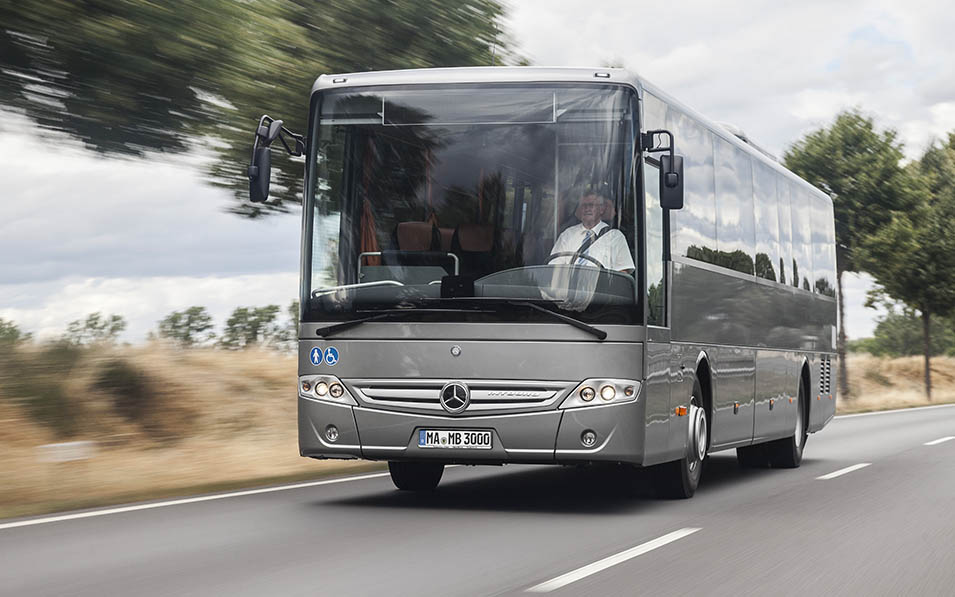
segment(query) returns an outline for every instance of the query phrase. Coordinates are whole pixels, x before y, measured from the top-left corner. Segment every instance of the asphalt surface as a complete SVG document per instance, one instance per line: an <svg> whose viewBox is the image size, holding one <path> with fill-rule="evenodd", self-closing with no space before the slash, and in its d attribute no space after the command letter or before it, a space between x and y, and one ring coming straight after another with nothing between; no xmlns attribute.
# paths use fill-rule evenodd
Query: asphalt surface
<svg viewBox="0 0 955 597"><path fill-rule="evenodd" d="M557 595L729 595L750 594L955 595L955 439L924 445L955 434L955 406L840 418L809 439L802 467L794 470L741 470L732 451L711 455L697 496L688 501L659 500L636 481L636 495L619 488L633 479L620 472L556 467L458 467L448 470L437 493L421 497L396 491L387 476L365 476L361 479L196 501L166 502L79 518L42 518L0 522L0 594L5 595L387 595L441 596L530 594L531 590ZM866 462L836 477L818 478Z"/></svg>

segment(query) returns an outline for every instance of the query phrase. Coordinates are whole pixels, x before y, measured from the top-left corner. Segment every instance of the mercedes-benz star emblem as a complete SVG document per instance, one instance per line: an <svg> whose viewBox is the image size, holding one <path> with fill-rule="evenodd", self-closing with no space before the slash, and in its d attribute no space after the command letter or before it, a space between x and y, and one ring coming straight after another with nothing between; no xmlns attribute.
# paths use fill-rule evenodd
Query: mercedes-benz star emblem
<svg viewBox="0 0 955 597"><path fill-rule="evenodd" d="M467 385L459 381L452 381L443 386L440 393L440 402L442 407L450 414L457 414L463 412L468 406L470 402L470 391Z"/></svg>

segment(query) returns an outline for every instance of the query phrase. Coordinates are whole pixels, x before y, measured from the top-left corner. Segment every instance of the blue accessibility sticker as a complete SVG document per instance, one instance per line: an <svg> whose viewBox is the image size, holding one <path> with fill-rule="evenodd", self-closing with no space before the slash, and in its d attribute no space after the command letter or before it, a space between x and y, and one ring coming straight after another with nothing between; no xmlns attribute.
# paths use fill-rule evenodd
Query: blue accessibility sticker
<svg viewBox="0 0 955 597"><path fill-rule="evenodd" d="M325 349L324 356L324 361L327 365L332 366L336 365L339 361L339 351L334 347L330 346Z"/></svg>
<svg viewBox="0 0 955 597"><path fill-rule="evenodd" d="M323 352L319 347L314 347L310 352L310 360L313 365L320 365L323 361Z"/></svg>

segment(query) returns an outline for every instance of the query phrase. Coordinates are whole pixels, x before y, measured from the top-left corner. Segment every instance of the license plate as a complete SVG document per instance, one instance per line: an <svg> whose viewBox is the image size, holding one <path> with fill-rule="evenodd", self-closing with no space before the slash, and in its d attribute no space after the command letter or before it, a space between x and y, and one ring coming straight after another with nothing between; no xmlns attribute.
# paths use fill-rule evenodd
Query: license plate
<svg viewBox="0 0 955 597"><path fill-rule="evenodd" d="M492 435L490 431L457 430L429 430L424 429L419 430L418 443L420 448L475 449L492 449Z"/></svg>

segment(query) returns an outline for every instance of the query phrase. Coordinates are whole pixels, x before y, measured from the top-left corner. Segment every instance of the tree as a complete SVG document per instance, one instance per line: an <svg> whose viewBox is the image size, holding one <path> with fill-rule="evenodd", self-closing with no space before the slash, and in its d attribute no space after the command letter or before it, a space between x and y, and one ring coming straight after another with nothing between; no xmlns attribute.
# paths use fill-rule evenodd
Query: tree
<svg viewBox="0 0 955 597"><path fill-rule="evenodd" d="M159 337L168 339L173 341L183 348L187 348L208 342L214 339L212 318L203 306L193 306L181 311L174 311L160 321L158 333Z"/></svg>
<svg viewBox="0 0 955 597"><path fill-rule="evenodd" d="M939 179L937 169L952 166L948 148L932 146L911 169L918 178L922 202L907 213L895 213L888 224L862 241L854 256L860 265L870 271L879 286L876 295L886 294L919 311L922 321L925 395L931 400L931 377L930 362L932 351L931 335L932 317L949 315L955 308L955 195L950 182L933 186Z"/></svg>
<svg viewBox="0 0 955 597"><path fill-rule="evenodd" d="M207 97L220 87L220 67L243 39L237 35L244 20L256 13L250 5L222 0L182 0L175 2L126 1L122 2L21 0L0 5L0 54L4 62L0 77L0 104L24 113L45 129L64 132L84 143L88 148L105 153L138 156L147 151L177 152L190 148L199 131L219 110Z"/></svg>
<svg viewBox="0 0 955 597"><path fill-rule="evenodd" d="M257 345L269 345L282 340L284 328L276 320L280 309L278 305L269 305L264 307L239 307L235 309L227 321L219 343L221 347L233 350L248 348Z"/></svg>
<svg viewBox="0 0 955 597"><path fill-rule="evenodd" d="M64 132L102 153L138 156L150 151L177 152L203 146L218 157L205 170L211 181L235 191L238 202L232 210L250 218L286 210L300 199L301 165L275 154L271 202L264 206L251 206L247 200L246 169L256 120L265 112L284 119L290 128L305 133L307 95L317 75L324 73L441 66L490 65L517 61L499 24L505 11L498 0L339 0L335 2L260 0L183 0L175 3L128 0L121 2L25 0L0 4L0 57L0 105L25 114L45 129Z"/></svg>
<svg viewBox="0 0 955 597"><path fill-rule="evenodd" d="M891 303L886 314L879 318L872 337L851 341L847 349L857 352L867 352L876 356L894 357L919 355L924 353L923 328L920 314L916 310L903 305L901 309ZM930 353L934 356L948 353L955 350L955 332L949 319L933 318L931 326L931 342Z"/></svg>
<svg viewBox="0 0 955 597"><path fill-rule="evenodd" d="M125 319L119 315L113 315L105 316L97 311L88 315L85 320L74 320L68 324L64 340L70 344L80 346L98 343L112 343L127 326Z"/></svg>
<svg viewBox="0 0 955 597"><path fill-rule="evenodd" d="M840 395L849 397L848 379L845 361L846 333L842 273L861 271L855 253L861 242L887 224L893 212L907 210L915 202L911 178L900 165L903 155L901 145L894 130L877 131L871 119L854 109L838 115L830 127L812 132L793 145L784 156L785 166L833 197L836 238L836 278L839 313L839 330L837 344L839 359L838 382Z"/></svg>
<svg viewBox="0 0 955 597"><path fill-rule="evenodd" d="M32 334L22 332L19 327L15 322L0 318L0 345L14 345L32 339Z"/></svg>

